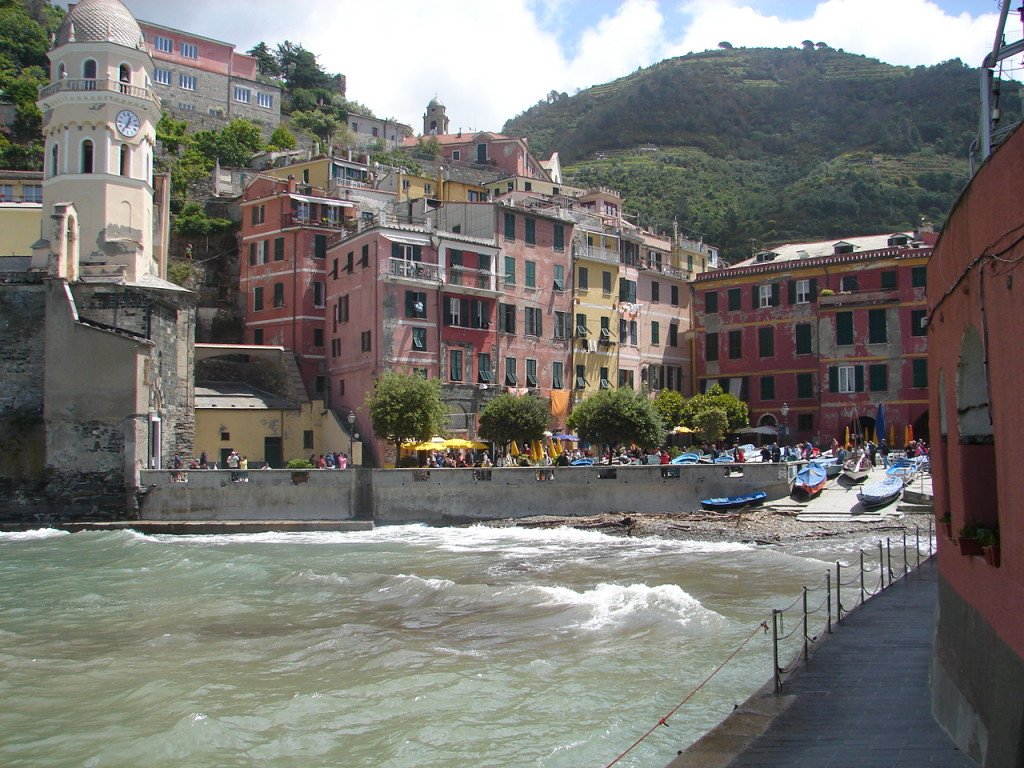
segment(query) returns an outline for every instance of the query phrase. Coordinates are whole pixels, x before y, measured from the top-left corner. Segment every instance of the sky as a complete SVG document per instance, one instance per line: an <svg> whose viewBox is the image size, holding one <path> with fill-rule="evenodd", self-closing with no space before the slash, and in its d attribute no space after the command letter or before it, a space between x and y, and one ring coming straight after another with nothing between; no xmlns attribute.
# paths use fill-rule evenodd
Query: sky
<svg viewBox="0 0 1024 768"><path fill-rule="evenodd" d="M667 58L715 48L724 40L736 47L798 47L806 39L897 65L930 65L956 58L976 67L992 47L998 23L999 0L500 0L386 0L307 0L283 3L278 0L178 0L123 0L137 18L235 44L243 53L262 40L272 47L287 39L313 52L326 72L346 75L348 98L367 105L377 116L395 118L420 132L426 103L435 96L446 106L451 130L500 130L504 122L555 91L570 93L607 82ZM1006 26L1009 41L1021 38L1020 20L1012 10ZM1010 62L1020 70L1020 56Z"/></svg>

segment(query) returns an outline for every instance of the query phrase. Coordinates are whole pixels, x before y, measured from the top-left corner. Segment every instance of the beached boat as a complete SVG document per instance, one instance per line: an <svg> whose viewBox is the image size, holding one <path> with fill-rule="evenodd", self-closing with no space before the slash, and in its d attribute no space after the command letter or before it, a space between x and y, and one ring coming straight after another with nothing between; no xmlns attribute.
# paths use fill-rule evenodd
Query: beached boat
<svg viewBox="0 0 1024 768"><path fill-rule="evenodd" d="M857 497L863 507L868 508L875 508L887 505L899 497L904 487L903 479L897 475L893 475L864 487L858 492Z"/></svg>
<svg viewBox="0 0 1024 768"><path fill-rule="evenodd" d="M673 464L695 464L699 462L700 458L699 454L687 452L679 455L672 459L670 463Z"/></svg>
<svg viewBox="0 0 1024 768"><path fill-rule="evenodd" d="M836 478L843 469L843 465L836 457L830 456L824 456L809 460L810 463L821 467L825 472L828 479Z"/></svg>
<svg viewBox="0 0 1024 768"><path fill-rule="evenodd" d="M847 461L844 465L841 474L846 477L852 482L861 482L867 478L870 472L871 466L870 459L866 454L859 459L854 458Z"/></svg>
<svg viewBox="0 0 1024 768"><path fill-rule="evenodd" d="M766 492L760 491L754 493L736 496L711 498L701 500L702 509L716 511L726 511L736 509L743 507L760 505L765 500L767 496Z"/></svg>
<svg viewBox="0 0 1024 768"><path fill-rule="evenodd" d="M817 495L826 487L828 480L824 467L814 463L808 463L798 471L793 484L793 494L808 499Z"/></svg>
<svg viewBox="0 0 1024 768"><path fill-rule="evenodd" d="M581 458L571 462L570 466L591 466L594 464L594 460L591 458Z"/></svg>

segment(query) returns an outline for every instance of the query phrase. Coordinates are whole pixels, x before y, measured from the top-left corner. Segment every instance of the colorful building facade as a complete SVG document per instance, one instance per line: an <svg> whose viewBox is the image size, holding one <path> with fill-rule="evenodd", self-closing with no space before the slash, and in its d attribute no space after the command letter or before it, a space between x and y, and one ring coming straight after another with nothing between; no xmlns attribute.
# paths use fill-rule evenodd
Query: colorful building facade
<svg viewBox="0 0 1024 768"><path fill-rule="evenodd" d="M931 676L933 713L963 752L984 768L1024 765L1024 586L1024 476L1018 471L1024 457L1020 437L1024 422L1024 402L1019 395L1024 366L1018 334L1022 284L1016 268L1024 257L1020 200L1024 192L1024 130L1019 125L979 170L950 213L929 266L927 312L931 466L937 528L947 522L952 537L938 536L939 600ZM972 527L999 533L986 552L969 532Z"/></svg>
<svg viewBox="0 0 1024 768"><path fill-rule="evenodd" d="M239 297L244 304L245 342L257 345L282 345L293 351L310 398L328 399L325 326L327 302L326 283L328 271L335 273L346 265L335 260L328 264L327 254L329 245L343 236L348 226L354 225L355 205L351 202L329 197L322 190L298 185L296 180L258 176L248 184L240 201L241 212Z"/></svg>
<svg viewBox="0 0 1024 768"><path fill-rule="evenodd" d="M794 244L763 251L736 266L695 276L695 351L698 391L704 391L713 383L748 403L752 425L776 428L785 442L810 441L828 446L833 438L842 442L858 434L903 444L908 425L917 437L928 438L928 393L925 283L933 236L899 233L837 241ZM880 404L889 435L873 433Z"/></svg>

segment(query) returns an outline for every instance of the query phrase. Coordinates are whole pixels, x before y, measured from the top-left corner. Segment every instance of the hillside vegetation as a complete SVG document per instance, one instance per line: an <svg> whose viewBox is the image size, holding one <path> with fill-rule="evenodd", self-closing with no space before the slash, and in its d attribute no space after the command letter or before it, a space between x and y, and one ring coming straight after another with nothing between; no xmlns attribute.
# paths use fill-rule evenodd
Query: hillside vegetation
<svg viewBox="0 0 1024 768"><path fill-rule="evenodd" d="M915 227L923 221L939 226L968 177L967 152L977 132L978 72L955 60L931 67L898 67L829 48L807 45L802 49L726 49L674 58L572 96L556 93L506 123L504 132L528 137L533 151L542 156L559 150L567 180L582 186L601 184L618 189L642 225L668 232L675 220L681 228L722 246L727 257L745 258L752 248L776 242L849 236ZM1006 122L1021 119L1020 84L1004 84L1001 104Z"/></svg>

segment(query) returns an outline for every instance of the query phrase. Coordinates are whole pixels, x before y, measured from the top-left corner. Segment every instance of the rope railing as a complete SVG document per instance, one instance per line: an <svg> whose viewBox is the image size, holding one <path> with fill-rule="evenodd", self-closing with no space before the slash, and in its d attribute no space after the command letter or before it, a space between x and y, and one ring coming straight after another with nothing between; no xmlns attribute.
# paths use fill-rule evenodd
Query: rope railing
<svg viewBox="0 0 1024 768"><path fill-rule="evenodd" d="M822 637L833 632L833 618L839 624L846 615L869 599L895 583L891 566L891 545L888 538L885 543L879 542L877 567L874 563L866 564L864 551L860 550L855 575L844 582L841 570L855 567L839 561L835 563L835 578L830 569L817 584L802 589L801 595L783 609L772 609L770 623L765 621L756 626L737 647L706 677L674 707L604 768L612 768L661 727L700 691L737 656L759 632L771 633L772 645L774 692L780 694L786 676L796 670L801 661L808 663L810 647ZM800 646L786 664L779 664L783 642L797 636ZM911 570L906 532L903 541L903 571L898 580L905 578ZM800 605L799 620L793 622L793 628L785 632L785 614ZM921 565L921 530L915 527L916 567ZM843 588L858 597L850 609L843 607ZM867 586L867 575L878 569L878 587L868 591ZM820 626L815 626L817 634L811 634L810 617L825 614ZM808 605L808 595L819 591L823 592L820 601L812 608ZM933 555L933 529L929 520L928 537L928 558ZM888 586L885 578L888 571L889 577Z"/></svg>

